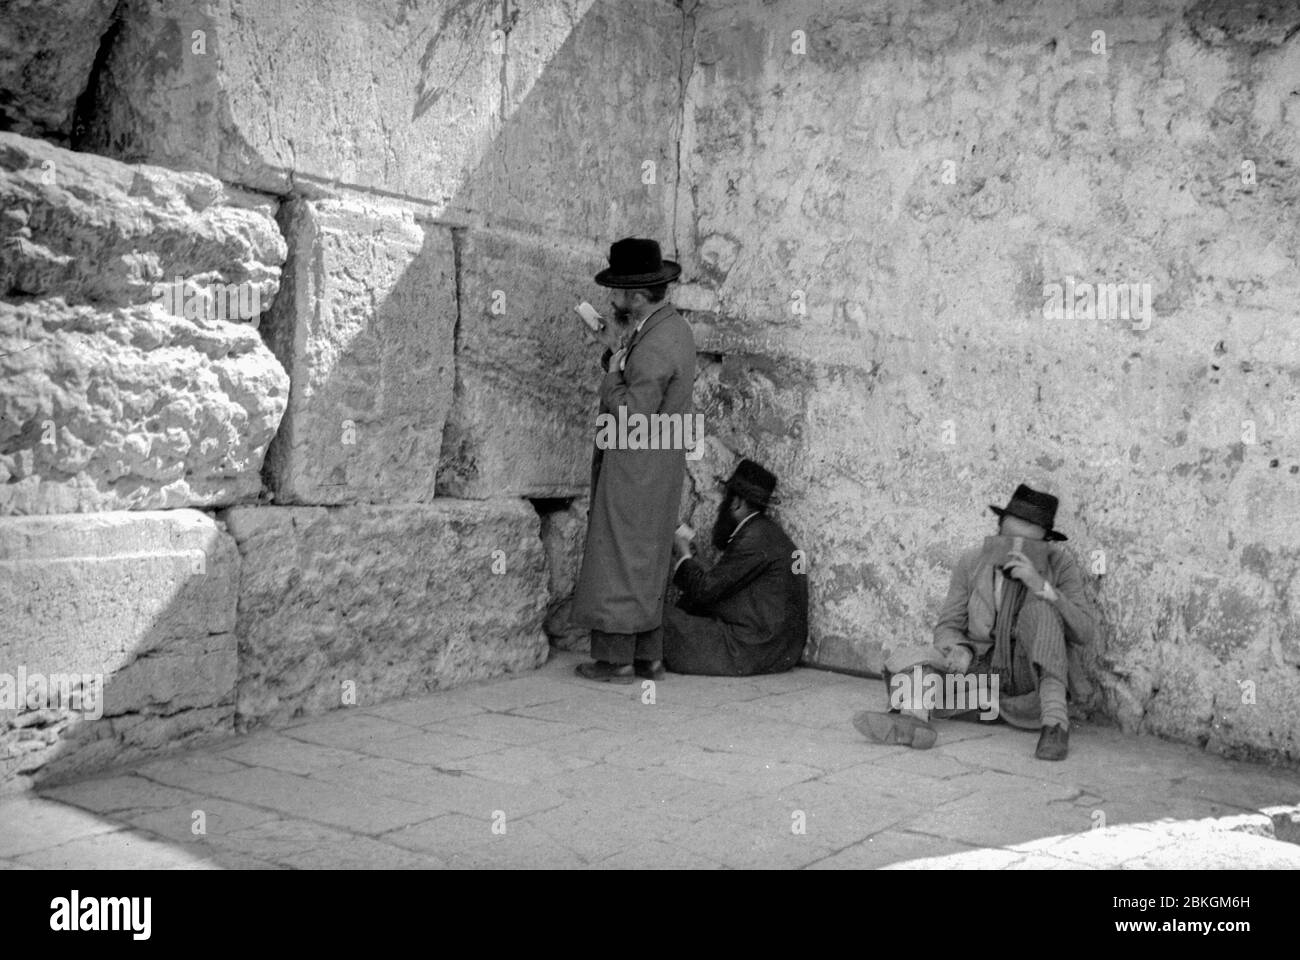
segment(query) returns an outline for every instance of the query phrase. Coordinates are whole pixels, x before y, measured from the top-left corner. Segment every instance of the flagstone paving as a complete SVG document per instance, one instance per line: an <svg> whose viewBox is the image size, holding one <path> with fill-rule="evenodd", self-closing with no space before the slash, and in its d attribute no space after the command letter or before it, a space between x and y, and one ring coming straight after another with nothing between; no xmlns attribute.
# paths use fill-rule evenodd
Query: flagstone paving
<svg viewBox="0 0 1300 960"><path fill-rule="evenodd" d="M885 707L881 682L807 669L761 678L730 679L669 676L652 688L595 684L572 675L579 656L560 653L538 671L397 702L354 707L77 782L0 800L0 868L179 868L183 869L440 868L1028 868L1300 867L1300 771L1223 760L1190 747L1076 723L1067 761L1050 764L1033 759L1036 735L999 725L941 721L939 743L929 752L874 745L849 724L854 711Z"/></svg>

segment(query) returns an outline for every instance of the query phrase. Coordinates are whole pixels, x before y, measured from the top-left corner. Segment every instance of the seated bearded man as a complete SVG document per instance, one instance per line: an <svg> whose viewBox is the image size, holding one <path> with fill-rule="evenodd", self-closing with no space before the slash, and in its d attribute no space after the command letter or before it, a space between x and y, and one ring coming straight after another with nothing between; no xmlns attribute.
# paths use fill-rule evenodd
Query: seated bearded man
<svg viewBox="0 0 1300 960"><path fill-rule="evenodd" d="M718 563L708 570L691 555L690 536L679 533L673 549L678 558L673 579L683 592L678 607L664 607L664 658L666 669L678 673L723 676L740 676L779 672L794 668L801 656L807 636L808 602L807 579L801 557L789 537L767 513L768 505L779 502L774 495L776 477L757 463L744 459L725 483L725 492L712 533L712 543L723 552Z"/></svg>
<svg viewBox="0 0 1300 960"><path fill-rule="evenodd" d="M1067 688L1072 678L1080 679L1077 667L1071 672L1070 660L1096 636L1097 613L1085 594L1082 570L1071 552L1059 544L1068 538L1053 529L1058 499L1021 484L1005 508L990 507L999 517L998 534L962 554L957 564L933 636L933 645L900 649L889 654L884 675L894 709L889 712L862 712L853 719L856 728L874 741L924 749L933 745L938 734L929 719L963 714L974 707L964 692L981 690L980 707L986 707L984 693L991 691L992 709L981 714L981 719L995 719L999 714L1011 725L1040 731L1035 757L1045 760L1063 760L1068 752ZM960 703L929 704L935 697L917 698L918 686L935 691L959 691Z"/></svg>

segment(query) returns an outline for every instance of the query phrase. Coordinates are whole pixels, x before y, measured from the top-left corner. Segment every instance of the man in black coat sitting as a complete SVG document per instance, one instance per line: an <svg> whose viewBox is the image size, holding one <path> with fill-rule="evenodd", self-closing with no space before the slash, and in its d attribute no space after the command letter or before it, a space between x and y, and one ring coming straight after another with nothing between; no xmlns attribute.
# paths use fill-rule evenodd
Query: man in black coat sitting
<svg viewBox="0 0 1300 960"><path fill-rule="evenodd" d="M666 669L678 673L723 676L739 676L786 671L798 664L807 636L808 595L805 559L779 525L765 514L769 504L775 504L776 477L754 461L743 460L725 483L726 490L712 533L712 543L723 553L717 565L708 570L691 556L689 536L678 535L673 548L677 559L673 579L683 592L678 607L665 607L663 649Z"/></svg>

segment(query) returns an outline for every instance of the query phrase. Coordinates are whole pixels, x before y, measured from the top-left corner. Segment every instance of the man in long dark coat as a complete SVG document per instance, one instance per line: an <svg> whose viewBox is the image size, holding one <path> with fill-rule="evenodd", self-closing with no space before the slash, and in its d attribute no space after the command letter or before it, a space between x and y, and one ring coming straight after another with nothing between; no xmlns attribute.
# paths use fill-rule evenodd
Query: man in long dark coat
<svg viewBox="0 0 1300 960"><path fill-rule="evenodd" d="M578 674L592 680L632 683L636 676L662 678L662 617L685 472L685 450L681 446L648 450L634 437L618 436L611 446L607 432L599 431L593 456L591 500L583 562L575 589L572 623L590 628L592 662L579 665ZM595 335L607 347L600 393L600 420L616 419L620 422L657 415L690 419L697 354L691 328L665 298L667 285L681 273L677 263L662 259L658 242L628 237L611 245L608 268L596 275L595 282L612 290L613 321Z"/></svg>
<svg viewBox="0 0 1300 960"><path fill-rule="evenodd" d="M691 555L689 537L680 534L675 545L679 557L673 579L683 592L678 606L665 611L664 660L672 672L721 676L741 676L790 670L800 660L807 636L808 602L806 560L780 526L766 514L768 505L775 502L776 477L752 460L743 460L725 483L726 492L714 525L712 541L723 554L713 569L706 569Z"/></svg>

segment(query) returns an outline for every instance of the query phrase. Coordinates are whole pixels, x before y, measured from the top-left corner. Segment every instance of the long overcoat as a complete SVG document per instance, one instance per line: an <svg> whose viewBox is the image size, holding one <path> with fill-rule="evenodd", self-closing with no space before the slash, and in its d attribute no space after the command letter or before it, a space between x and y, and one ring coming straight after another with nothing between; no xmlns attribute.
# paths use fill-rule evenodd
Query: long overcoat
<svg viewBox="0 0 1300 960"><path fill-rule="evenodd" d="M669 619L665 639L665 665L675 672L722 676L741 676L789 670L799 662L807 639L808 617L808 587L806 574L796 572L796 548L788 536L772 518L759 514L736 530L716 566L707 570L694 558L681 562L673 579L684 591L678 607L670 607L664 615Z"/></svg>
<svg viewBox="0 0 1300 960"><path fill-rule="evenodd" d="M603 449L597 444L593 454L590 510L583 560L574 595L572 622L577 625L612 633L635 633L661 626L664 598L670 571L673 534L676 529L685 473L685 449ZM625 407L625 415L679 414L683 421L692 415L692 396L696 367L696 348L690 327L670 303L654 310L631 340L622 367L612 361L600 387L600 413L620 417L619 407Z"/></svg>

